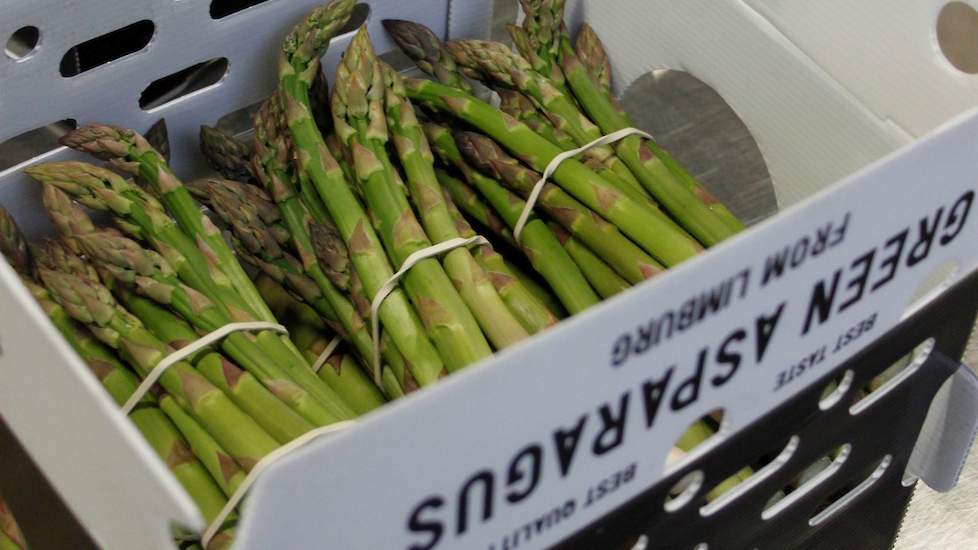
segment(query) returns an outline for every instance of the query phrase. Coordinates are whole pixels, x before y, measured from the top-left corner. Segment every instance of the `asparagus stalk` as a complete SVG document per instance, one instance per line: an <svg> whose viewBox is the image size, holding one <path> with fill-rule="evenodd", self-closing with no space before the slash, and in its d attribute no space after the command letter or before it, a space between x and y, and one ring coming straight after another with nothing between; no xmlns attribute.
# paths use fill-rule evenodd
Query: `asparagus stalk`
<svg viewBox="0 0 978 550"><path fill-rule="evenodd" d="M489 245L483 245L475 248L474 259L488 276L499 295L529 333L535 334L556 324L559 320L537 297L524 286L507 265L503 257ZM447 191L443 191L446 206L460 236L464 238L471 238L476 234L452 201Z"/></svg>
<svg viewBox="0 0 978 550"><path fill-rule="evenodd" d="M487 205L483 202L478 192L466 183L456 178L443 169L436 168L436 175L443 189L455 205L483 228L488 230L494 235L511 246L518 248L520 246L516 242L512 232L503 220ZM443 152L435 148L443 159ZM426 131L437 131L433 128L426 128ZM477 172L472 170L473 178Z"/></svg>
<svg viewBox="0 0 978 550"><path fill-rule="evenodd" d="M246 476L244 471L220 446L206 430L171 397L163 394L159 402L159 408L176 427L189 444L192 452L202 463L226 496L231 496L240 487ZM224 499L214 501L223 507L225 503Z"/></svg>
<svg viewBox="0 0 978 550"><path fill-rule="evenodd" d="M358 415L365 414L383 405L386 401L378 388L354 358L338 348L332 352L319 372L320 377L351 404ZM294 336L295 341L311 363L317 361L330 344L330 339L325 336L323 332L312 326L302 322L289 323L290 331Z"/></svg>
<svg viewBox="0 0 978 550"><path fill-rule="evenodd" d="M620 275L633 285L662 273L663 267L622 234L613 224L609 223L555 185L546 183L538 199L538 206L579 241L592 249ZM470 132L455 132L456 141L465 158L482 172L492 176L524 198L529 197L541 175L525 167L517 160L507 155L495 142L481 134ZM602 216L607 212L597 211Z"/></svg>
<svg viewBox="0 0 978 550"><path fill-rule="evenodd" d="M441 83L470 92L472 87L459 71L451 54L444 49L441 40L430 29L423 25L409 21L388 19L382 22L391 37L404 53L414 61L421 70L432 76Z"/></svg>
<svg viewBox="0 0 978 550"><path fill-rule="evenodd" d="M423 223L424 229L433 242L442 242L461 237L446 204L434 171L434 158L410 101L406 99L401 78L389 67L385 67L387 117L391 134L406 175L411 197ZM495 348L502 349L527 338L529 334L507 307L487 275L468 249L460 248L447 253L441 260L446 272Z"/></svg>
<svg viewBox="0 0 978 550"><path fill-rule="evenodd" d="M580 241L576 239L558 224L551 223L550 226L555 235L579 267L584 275L601 297L607 299L629 288L631 284L619 276L612 268Z"/></svg>
<svg viewBox="0 0 978 550"><path fill-rule="evenodd" d="M303 342L303 335L310 327L322 334L329 332L333 327L333 323L325 323L318 313L306 303L299 301L274 280L264 276L257 281L259 290L270 304L278 317L291 319L295 322L288 325L295 341L311 364L318 360L321 349L314 355L310 354L310 347ZM404 396L404 391L395 372L393 367L385 369L381 387L383 394L390 399L394 399ZM393 344L385 332L382 336L382 345L385 349ZM364 369L365 374L369 372L361 357L360 367ZM324 380L339 393L343 395L330 380ZM302 332L297 332L293 326L300 326ZM400 364L401 377L405 367ZM351 401L344 396L345 401ZM322 371L319 376L323 378Z"/></svg>
<svg viewBox="0 0 978 550"><path fill-rule="evenodd" d="M299 168L319 193L350 251L352 261L368 292L375 295L393 273L361 204L348 185L338 164L326 148L321 135L313 122L308 97L311 75L307 71L323 52L329 40L347 20L354 4L353 0L338 0L316 10L286 39L279 65L281 101L285 107L289 130L296 149ZM385 301L379 312L380 319L411 367L413 378L422 386L434 383L445 373L445 365L429 340L420 321L403 292L395 291ZM294 236L297 229L290 227Z"/></svg>
<svg viewBox="0 0 978 550"><path fill-rule="evenodd" d="M254 179L250 160L252 155L252 147L229 133L214 127L202 125L200 129L200 147L203 155L210 167L227 179L239 181L250 181Z"/></svg>
<svg viewBox="0 0 978 550"><path fill-rule="evenodd" d="M308 338L308 329L314 329L320 335L333 328L333 323L326 324L316 311L306 303L299 300L271 278L263 276L258 279L256 283L260 291L279 318L288 318L294 321L288 325L296 343L303 351L308 361L312 364L317 360L323 349L316 351L314 355L310 354L310 346L304 338ZM395 366L385 370L381 388L384 394L393 399L404 396L404 392L395 373ZM389 336L385 333L382 337L382 345L385 349L386 357L386 348L394 344L389 340ZM344 393L328 380L324 380L349 402ZM404 366L400 364L397 368L403 377ZM367 374L365 364L361 362L360 365ZM324 377L320 370L320 378ZM370 384L375 386L371 379Z"/></svg>
<svg viewBox="0 0 978 550"><path fill-rule="evenodd" d="M567 192L593 210L608 213L607 219L646 251L666 266L672 266L697 254L702 249L696 241L677 231L673 223L665 216L623 195L596 174L574 159L568 159L554 173L554 180ZM430 81L407 80L406 87L409 97L445 113L451 114L488 135L535 170L542 171L561 151L521 123L468 94Z"/></svg>
<svg viewBox="0 0 978 550"><path fill-rule="evenodd" d="M534 277L530 275L512 261L504 260L505 267L508 269L508 273L512 274L526 289L542 303L559 319L563 319L568 317L568 313L554 294Z"/></svg>
<svg viewBox="0 0 978 550"><path fill-rule="evenodd" d="M721 204L719 200L700 185L670 156L652 141L643 139L638 136L631 136L621 141L615 146L619 156L650 193L703 244L711 246L742 230L744 225ZM608 89L600 84L577 55L565 31L560 42L560 62L566 79L582 107L603 132L608 133L635 126L633 121L618 104ZM600 47L600 42L590 41L591 48Z"/></svg>
<svg viewBox="0 0 978 550"><path fill-rule="evenodd" d="M536 270L546 279L569 312L576 313L598 303L599 299L577 267L544 222L534 217L525 226L520 247ZM430 123L424 126L429 142L442 160L453 165L462 172L470 183L477 188L510 228L514 228L525 206L525 202L506 190L499 182L481 174L465 162L450 131L445 127ZM449 187L456 186L449 181Z"/></svg>
<svg viewBox="0 0 978 550"><path fill-rule="evenodd" d="M314 188L310 197L304 190L301 198L296 193L294 184L288 172L287 151L277 118L277 101L268 101L256 117L255 133L256 141L255 171L282 213L284 222L292 237L292 244L300 260L286 263L278 262L273 266L267 261L261 263L263 270L277 281L287 285L311 304L327 319L331 318L327 308L332 308L334 316L344 328L342 334L348 335L362 357L369 363L373 362L373 346L362 316L346 296L327 275L318 261L311 238L310 229L316 209L306 209L309 202L321 204ZM398 346L391 344L390 339L382 350L385 361L391 368L383 371L384 385L392 395L418 388L417 383ZM328 214L319 211L317 222L328 222ZM384 338L390 338L390 333L385 332ZM432 347L431 354L437 356Z"/></svg>

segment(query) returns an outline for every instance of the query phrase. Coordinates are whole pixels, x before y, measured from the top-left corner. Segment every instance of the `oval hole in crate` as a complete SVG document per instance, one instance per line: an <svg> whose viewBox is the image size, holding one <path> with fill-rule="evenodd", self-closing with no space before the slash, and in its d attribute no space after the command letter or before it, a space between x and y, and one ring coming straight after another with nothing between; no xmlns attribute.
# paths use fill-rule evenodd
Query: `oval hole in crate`
<svg viewBox="0 0 978 550"><path fill-rule="evenodd" d="M798 436L794 435L787 442L780 451L776 450L761 457L714 487L707 495L707 504L700 508L701 516L707 517L715 513L751 490L772 475L787 463L797 450L800 440Z"/></svg>
<svg viewBox="0 0 978 550"><path fill-rule="evenodd" d="M21 61L25 60L35 52L40 44L41 35L39 29L34 26L24 26L15 31L8 39L5 44L4 52L8 58L17 61Z"/></svg>
<svg viewBox="0 0 978 550"><path fill-rule="evenodd" d="M212 0L209 11L211 18L216 19L220 19L266 2L269 0Z"/></svg>
<svg viewBox="0 0 978 550"><path fill-rule="evenodd" d="M686 475L675 484L669 491L665 499L664 508L667 512L675 512L681 509L693 499L703 485L704 477L703 471L696 470Z"/></svg>
<svg viewBox="0 0 978 550"><path fill-rule="evenodd" d="M969 74L978 74L978 11L973 6L961 1L954 1L945 5L940 12L937 23L937 39L941 51L950 64L960 71Z"/></svg>
<svg viewBox="0 0 978 550"><path fill-rule="evenodd" d="M91 39L70 48L64 55L60 64L60 73L62 77L73 77L126 56L140 51L147 47L155 34L156 27L152 21L142 20Z"/></svg>
<svg viewBox="0 0 978 550"><path fill-rule="evenodd" d="M873 471L867 478L857 485L839 495L839 494L832 495L817 508L817 512L809 521L809 525L813 527L822 523L844 508L861 494L872 486L875 482L881 478L888 468L892 461L892 456L888 454L881 460Z"/></svg>
<svg viewBox="0 0 978 550"><path fill-rule="evenodd" d="M854 371L848 370L844 373L836 377L824 388L819 401L819 408L824 411L829 409L841 401L850 388L854 377Z"/></svg>
<svg viewBox="0 0 978 550"><path fill-rule="evenodd" d="M152 111L177 100L215 85L222 81L228 71L229 63L227 58L216 58L195 65L153 81L142 92L139 99L139 107L146 111Z"/></svg>
<svg viewBox="0 0 978 550"><path fill-rule="evenodd" d="M762 519L768 520L789 507L838 471L848 458L852 448L848 443L839 447L810 464L805 468L768 501L762 514Z"/></svg>
<svg viewBox="0 0 978 550"><path fill-rule="evenodd" d="M935 342L932 337L919 344L911 353L906 355L871 380L855 394L853 402L850 408L850 414L858 414L880 399L889 391L915 372L927 360L934 348Z"/></svg>
<svg viewBox="0 0 978 550"><path fill-rule="evenodd" d="M694 453L699 454L698 450L708 441L718 434L724 426L724 413L723 409L717 409L691 424L679 438L668 455L665 466L665 472L690 459Z"/></svg>
<svg viewBox="0 0 978 550"><path fill-rule="evenodd" d="M77 128L77 122L73 119L64 119L22 133L0 143L0 171L4 170L30 160L38 156L59 148L58 139L66 133Z"/></svg>

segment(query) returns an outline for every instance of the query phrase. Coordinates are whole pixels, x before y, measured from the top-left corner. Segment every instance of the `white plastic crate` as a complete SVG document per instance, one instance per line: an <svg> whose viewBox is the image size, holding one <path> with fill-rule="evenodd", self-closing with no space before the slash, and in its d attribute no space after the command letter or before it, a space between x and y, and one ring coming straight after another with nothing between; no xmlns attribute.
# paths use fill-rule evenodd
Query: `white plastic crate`
<svg viewBox="0 0 978 550"><path fill-rule="evenodd" d="M501 537L553 508L581 501L564 520L521 544L521 548L548 547L623 503L662 478L667 451L687 425L716 408L726 411L723 433L689 457L694 459L817 380L817 375L784 374L805 356L874 315L873 329L817 367L826 373L898 322L906 313L915 293L933 271L953 260L957 279L976 267L974 192L978 184L978 76L961 73L943 58L934 36L941 1L687 0L569 1L571 22L589 21L607 43L620 89L653 68L685 69L714 88L744 120L765 155L782 213L705 255L492 359L367 417L357 427L285 458L259 482L246 505L237 548L491 548ZM28 24L41 31L37 49L18 61L0 57L0 141L57 120L107 122L144 129L161 117L168 119L177 173L189 179L203 169L196 150L197 127L264 98L275 87L276 44L317 0L271 0L222 19L212 20L206 0L90 0L81 4L46 0L8 0L0 10L0 40ZM0 412L93 536L106 548L169 548L172 523L202 531L202 520L184 493L50 325L6 264L0 261ZM447 37L486 36L493 10L486 0L372 0L369 24L379 53L393 48L379 22L391 17L417 20ZM140 20L153 21L156 35L143 50L69 79L57 73L60 60L69 47ZM222 57L229 59L227 74L216 84L149 111L139 108L138 96L149 82L199 62ZM0 200L34 234L45 230L36 190L20 173L23 165L0 174ZM540 445L541 478L517 504L505 499L510 464L533 445ZM458 495L468 480L487 471L494 480L492 513L472 512L463 531L457 523ZM640 388L645 381L661 381L668 371L671 377L651 429L646 427ZM635 479L590 505L582 505L590 487L635 462ZM711 288L727 293L719 310L693 322L683 309ZM554 430L571 430L583 418L580 444L561 462L552 440ZM830 290L840 269L836 299L822 324L808 305L816 289ZM676 328L671 337L648 343L642 331L673 312ZM895 277L887 281L888 240L908 228ZM772 257L787 248L800 262L765 281ZM860 293L858 258L876 249L868 286ZM438 544L430 546L432 531L410 531L412 513L416 524L434 520L445 527ZM335 39L324 65L329 76L350 37ZM744 359L737 369L716 362L724 343ZM675 394L698 374L705 373L694 398ZM73 158L77 154L58 149L29 162ZM931 227L937 228L932 246L914 246ZM610 428L622 410L628 420L621 432ZM910 268L906 257L927 248L927 255ZM698 372L697 358L704 347L709 362Z"/></svg>

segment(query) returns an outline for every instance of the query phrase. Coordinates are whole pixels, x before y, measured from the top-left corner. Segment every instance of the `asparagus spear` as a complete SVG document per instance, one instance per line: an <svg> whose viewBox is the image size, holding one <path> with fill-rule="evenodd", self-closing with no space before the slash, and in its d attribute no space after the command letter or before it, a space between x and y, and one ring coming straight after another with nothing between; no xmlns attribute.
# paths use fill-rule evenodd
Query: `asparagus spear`
<svg viewBox="0 0 978 550"><path fill-rule="evenodd" d="M500 109L528 126L534 131L555 145L564 150L572 150L579 147L572 137L562 130L557 129L536 107L531 100L519 91L504 88L500 88L496 91L500 97Z"/></svg>
<svg viewBox="0 0 978 550"><path fill-rule="evenodd" d="M666 266L672 266L697 254L702 248L692 239L676 231L675 226L667 217L623 195L578 161L569 158L554 173L554 180L566 191L593 210L607 212L607 219L646 251ZM468 94L430 81L407 80L406 87L409 97L445 113L451 114L487 134L534 169L541 171L562 151L521 123Z"/></svg>
<svg viewBox="0 0 978 550"><path fill-rule="evenodd" d="M210 166L224 177L232 180L243 181L252 181L254 177L251 166L252 147L247 143L238 139L233 135L218 128L202 125L200 129L200 147L203 155Z"/></svg>
<svg viewBox="0 0 978 550"><path fill-rule="evenodd" d="M663 267L622 234L615 226L609 223L555 185L546 183L539 197L538 206L579 241L588 246L630 283L635 284L662 273ZM518 160L507 155L495 142L481 134L470 132L456 132L456 141L465 158L478 169L502 182L522 197L529 197L541 175L523 166ZM607 212L597 211L602 216Z"/></svg>
<svg viewBox="0 0 978 550"><path fill-rule="evenodd" d="M395 42L405 54L413 60L421 70L437 79L441 83L471 92L473 87L462 76L452 56L443 47L441 40L430 29L423 25L409 21L388 19L383 21L383 25Z"/></svg>
<svg viewBox="0 0 978 550"><path fill-rule="evenodd" d="M534 217L526 224L520 246L536 270L546 279L569 312L576 313L598 303L599 299L577 267L544 222ZM442 160L453 165L462 172L470 183L477 188L510 228L514 228L525 206L525 202L506 190L499 182L481 174L465 162L450 131L445 127L430 123L424 126L429 142ZM456 186L449 181L449 187Z"/></svg>
<svg viewBox="0 0 978 550"><path fill-rule="evenodd" d="M461 237L449 211L434 172L434 159L427 140L415 115L413 105L405 98L402 80L390 67L385 67L387 117L391 134L409 185L410 194L428 236L436 243ZM491 342L499 350L527 338L529 334L506 306L487 275L467 248L459 248L448 253L441 259L445 270Z"/></svg>
<svg viewBox="0 0 978 550"><path fill-rule="evenodd" d="M631 284L619 276L612 268L580 241L576 239L558 224L550 223L550 228L581 270L592 286L602 298L609 298L629 288Z"/></svg>
<svg viewBox="0 0 978 550"><path fill-rule="evenodd" d="M443 189L450 197L455 205L483 228L487 229L494 235L511 246L519 248L514 238L512 232L503 220L487 205L483 202L477 191L464 182L456 178L443 169L436 168L436 175ZM443 159L445 152L435 148ZM426 128L426 131L438 132L435 128ZM477 173L473 169L472 173L474 178Z"/></svg>
<svg viewBox="0 0 978 550"><path fill-rule="evenodd" d="M574 48L579 59L584 65L587 71L595 81L607 94L612 95L612 70L610 61L603 44L598 35L590 25L585 22L580 26Z"/></svg>
<svg viewBox="0 0 978 550"><path fill-rule="evenodd" d="M702 187L670 156L652 141L643 139L638 136L631 136L621 141L615 146L619 156L646 188L675 218L705 245L711 246L742 230L744 225L720 203L718 199ZM609 133L635 126L633 121L617 103L607 87L602 86L578 57L565 30L560 41L560 63L567 81L583 108L604 133ZM600 46L600 41L590 41L592 49Z"/></svg>
<svg viewBox="0 0 978 550"><path fill-rule="evenodd" d="M4 256L17 273L28 276L32 274L33 264L29 246L12 215L4 208L0 206L0 255Z"/></svg>
<svg viewBox="0 0 978 550"><path fill-rule="evenodd" d="M559 57L559 35L563 22L565 0L519 0L525 16L522 27L509 26L509 31L519 52L527 59L532 61L537 72L548 78L564 93L569 95L558 61Z"/></svg>
<svg viewBox="0 0 978 550"><path fill-rule="evenodd" d="M487 275L506 305L519 320L529 333L534 334L556 324L559 320L534 294L527 289L506 264L504 258L489 245L483 245L476 248L473 255L476 261ZM447 191L443 191L446 206L460 236L464 238L470 238L477 235L457 208Z"/></svg>
<svg viewBox="0 0 978 550"><path fill-rule="evenodd" d="M288 125L296 150L300 172L314 185L346 242L354 265L370 294L375 294L393 273L366 214L356 196L350 189L336 161L328 151L312 119L308 97L311 75L307 71L323 52L329 40L347 20L354 4L353 0L338 0L316 10L286 38L279 64L281 100L287 113ZM445 372L444 364L429 340L425 331L403 292L395 291L384 302L379 315L385 329L390 332L399 350L409 362L414 379L422 386L436 382ZM295 236L297 229L289 226Z"/></svg>
<svg viewBox="0 0 978 550"><path fill-rule="evenodd" d="M379 389L352 356L345 353L343 349L338 348L333 351L319 372L320 377L351 404L358 415L365 414L383 405L385 400ZM303 351L310 362L317 361L330 344L331 340L315 327L300 321L288 324L296 343Z"/></svg>
<svg viewBox="0 0 978 550"><path fill-rule="evenodd" d="M287 284L328 319L329 313L318 298L323 297L344 329L343 334L348 335L363 358L370 363L374 361L372 344L362 317L344 294L325 273L316 256L310 233L310 229L316 209L307 209L306 204L319 202L318 193L313 189L303 191L302 198L297 195L286 162L287 149L279 132L277 117L277 102L271 100L263 106L256 119L255 133L256 143L255 172L282 213L284 222L292 236L292 245L299 257L299 262L275 263L276 269L269 271L269 262L261 263L265 272L276 277L278 282ZM383 348L384 359L391 368L383 371L383 383L391 395L417 388L417 384L398 346L389 344ZM318 222L327 222L328 214L319 212ZM436 353L431 347L431 352L440 363Z"/></svg>
<svg viewBox="0 0 978 550"><path fill-rule="evenodd" d="M508 272L515 276L526 289L542 303L559 319L563 319L568 317L568 313L554 294L534 277L530 275L517 265L510 261L504 260L505 267L508 268Z"/></svg>
<svg viewBox="0 0 978 550"><path fill-rule="evenodd" d="M157 150L166 162L169 162L171 157L171 150L167 125L165 119L161 118L146 132L145 136L147 141L151 144L153 148Z"/></svg>

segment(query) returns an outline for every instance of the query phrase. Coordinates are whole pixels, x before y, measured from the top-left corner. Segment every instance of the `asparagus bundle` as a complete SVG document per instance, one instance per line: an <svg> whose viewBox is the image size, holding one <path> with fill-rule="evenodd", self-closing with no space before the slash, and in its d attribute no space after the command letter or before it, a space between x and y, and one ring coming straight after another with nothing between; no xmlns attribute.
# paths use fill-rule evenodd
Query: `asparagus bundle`
<svg viewBox="0 0 978 550"><path fill-rule="evenodd" d="M130 415L132 422L195 502L208 522L213 520L225 505L227 498L243 480L244 474L239 465L169 393L158 392L157 396L145 395ZM45 241L35 246L33 255L10 214L0 207L0 252L20 274L22 281L56 328L72 346L118 405L125 403L138 387L137 377L117 359L116 355L101 343L87 330L72 320L67 309L57 302L51 292L32 278L35 272L55 271L97 284L97 277L91 267L58 242ZM11 519L0 502L0 531L21 548L26 548ZM223 548L229 546L235 519L231 516L209 548Z"/></svg>

